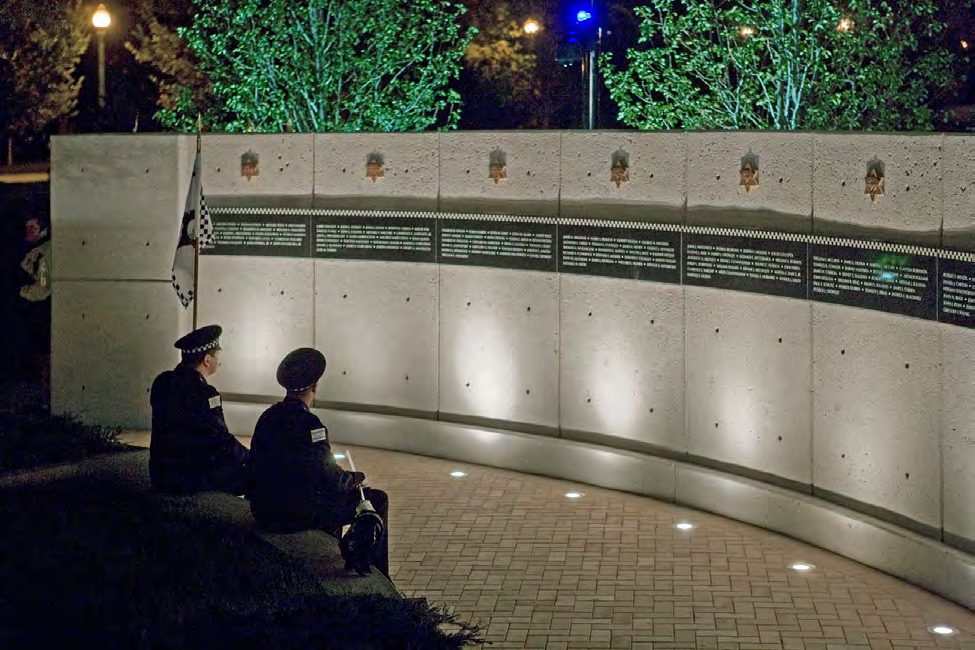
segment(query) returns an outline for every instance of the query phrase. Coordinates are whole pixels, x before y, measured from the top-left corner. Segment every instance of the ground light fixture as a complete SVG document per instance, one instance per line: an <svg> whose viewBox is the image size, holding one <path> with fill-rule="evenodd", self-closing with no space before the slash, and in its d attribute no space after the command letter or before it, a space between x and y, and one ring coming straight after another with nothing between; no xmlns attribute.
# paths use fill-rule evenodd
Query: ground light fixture
<svg viewBox="0 0 975 650"><path fill-rule="evenodd" d="M467 475L467 473L463 471L457 470L450 472L450 476L456 478L461 478Z"/></svg>
<svg viewBox="0 0 975 650"><path fill-rule="evenodd" d="M687 522L678 522L674 527L681 530L690 530L694 528L694 524Z"/></svg>
<svg viewBox="0 0 975 650"><path fill-rule="evenodd" d="M806 572L810 571L815 568L813 564L798 562L793 564L789 568L799 572Z"/></svg>
<svg viewBox="0 0 975 650"><path fill-rule="evenodd" d="M928 627L928 631L936 635L946 636L955 634L957 631L956 629L950 626L946 625L936 625Z"/></svg>
<svg viewBox="0 0 975 650"><path fill-rule="evenodd" d="M584 493L573 491L569 491L571 492L566 492L564 496L567 498L572 499L578 499L582 497Z"/></svg>

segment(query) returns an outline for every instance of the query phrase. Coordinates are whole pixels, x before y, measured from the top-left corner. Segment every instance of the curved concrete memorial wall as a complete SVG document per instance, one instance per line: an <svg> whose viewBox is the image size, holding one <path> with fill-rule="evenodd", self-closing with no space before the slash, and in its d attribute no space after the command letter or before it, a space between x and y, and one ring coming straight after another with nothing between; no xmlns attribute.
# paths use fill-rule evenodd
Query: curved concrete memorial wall
<svg viewBox="0 0 975 650"><path fill-rule="evenodd" d="M316 346L328 356L328 370L319 397L336 438L544 473L667 498L791 534L916 582L975 607L975 170L975 137L948 135L841 135L804 133L458 132L401 135L367 134L206 135L202 140L203 183L217 241L200 259L199 322L223 324L223 368L213 382L234 405L226 410L238 433L249 435L259 404L279 398L275 366L295 346ZM149 424L148 389L154 375L177 361L171 342L191 326L168 281L194 154L193 136L81 136L55 139L52 160L52 210L54 235L53 408L96 422L146 428Z"/></svg>

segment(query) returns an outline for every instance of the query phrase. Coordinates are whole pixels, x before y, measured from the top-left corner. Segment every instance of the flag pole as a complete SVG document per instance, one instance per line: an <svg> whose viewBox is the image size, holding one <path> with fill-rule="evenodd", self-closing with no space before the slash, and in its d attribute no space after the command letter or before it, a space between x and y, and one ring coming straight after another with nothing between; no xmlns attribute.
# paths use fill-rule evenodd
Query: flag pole
<svg viewBox="0 0 975 650"><path fill-rule="evenodd" d="M201 205L200 196L195 197L196 204L195 225L194 260L193 289L193 330L197 329L198 325L199 281L200 232L201 222ZM200 158L201 148L201 140L202 120L200 115L198 114L196 126L197 126L196 141L196 156L194 160L194 166L196 161ZM198 183L198 187L202 188L202 175L203 171L202 166L196 172L200 174L201 178L197 179Z"/></svg>

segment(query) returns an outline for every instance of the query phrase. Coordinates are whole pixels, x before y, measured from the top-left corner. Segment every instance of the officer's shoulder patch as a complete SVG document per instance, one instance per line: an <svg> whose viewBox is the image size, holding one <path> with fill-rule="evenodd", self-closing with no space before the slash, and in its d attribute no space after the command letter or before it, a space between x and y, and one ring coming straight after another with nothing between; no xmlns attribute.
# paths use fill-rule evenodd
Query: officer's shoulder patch
<svg viewBox="0 0 975 650"><path fill-rule="evenodd" d="M326 428L323 427L321 428L314 429L310 431L311 437L312 444L328 440L328 433Z"/></svg>
<svg viewBox="0 0 975 650"><path fill-rule="evenodd" d="M211 409L221 407L221 395L216 395L209 398L208 402Z"/></svg>

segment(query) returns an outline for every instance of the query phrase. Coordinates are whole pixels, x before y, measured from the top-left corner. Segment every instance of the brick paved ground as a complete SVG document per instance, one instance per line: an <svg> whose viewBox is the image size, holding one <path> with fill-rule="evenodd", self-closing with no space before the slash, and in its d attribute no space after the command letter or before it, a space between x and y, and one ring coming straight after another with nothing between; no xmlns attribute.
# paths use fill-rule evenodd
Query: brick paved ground
<svg viewBox="0 0 975 650"><path fill-rule="evenodd" d="M421 595L449 604L464 618L483 621L495 648L807 648L975 648L975 613L849 560L765 530L647 498L513 472L379 450L353 448L357 468L367 472L371 484L391 492L391 560L393 581L408 595ZM926 628L943 621L964 630L951 638L936 638ZM787 566L800 560L815 565L814 571L801 575ZM679 521L692 521L697 527L685 532L673 527ZM585 493L575 502L563 496L571 488ZM455 468L469 473L461 479L448 476Z"/></svg>
<svg viewBox="0 0 975 650"><path fill-rule="evenodd" d="M448 605L464 619L481 621L494 648L619 648L812 649L975 648L975 613L845 558L745 524L642 497L513 472L367 448L352 448L357 467L368 474L370 484L391 494L391 571L394 582L406 595L421 595ZM952 637L936 637L926 628L944 622L961 630ZM787 566L800 561L815 564L815 570L801 575ZM584 493L582 499L568 500L563 494L573 488ZM681 520L696 524L692 531L673 528ZM467 471L464 478L451 478L450 470Z"/></svg>

